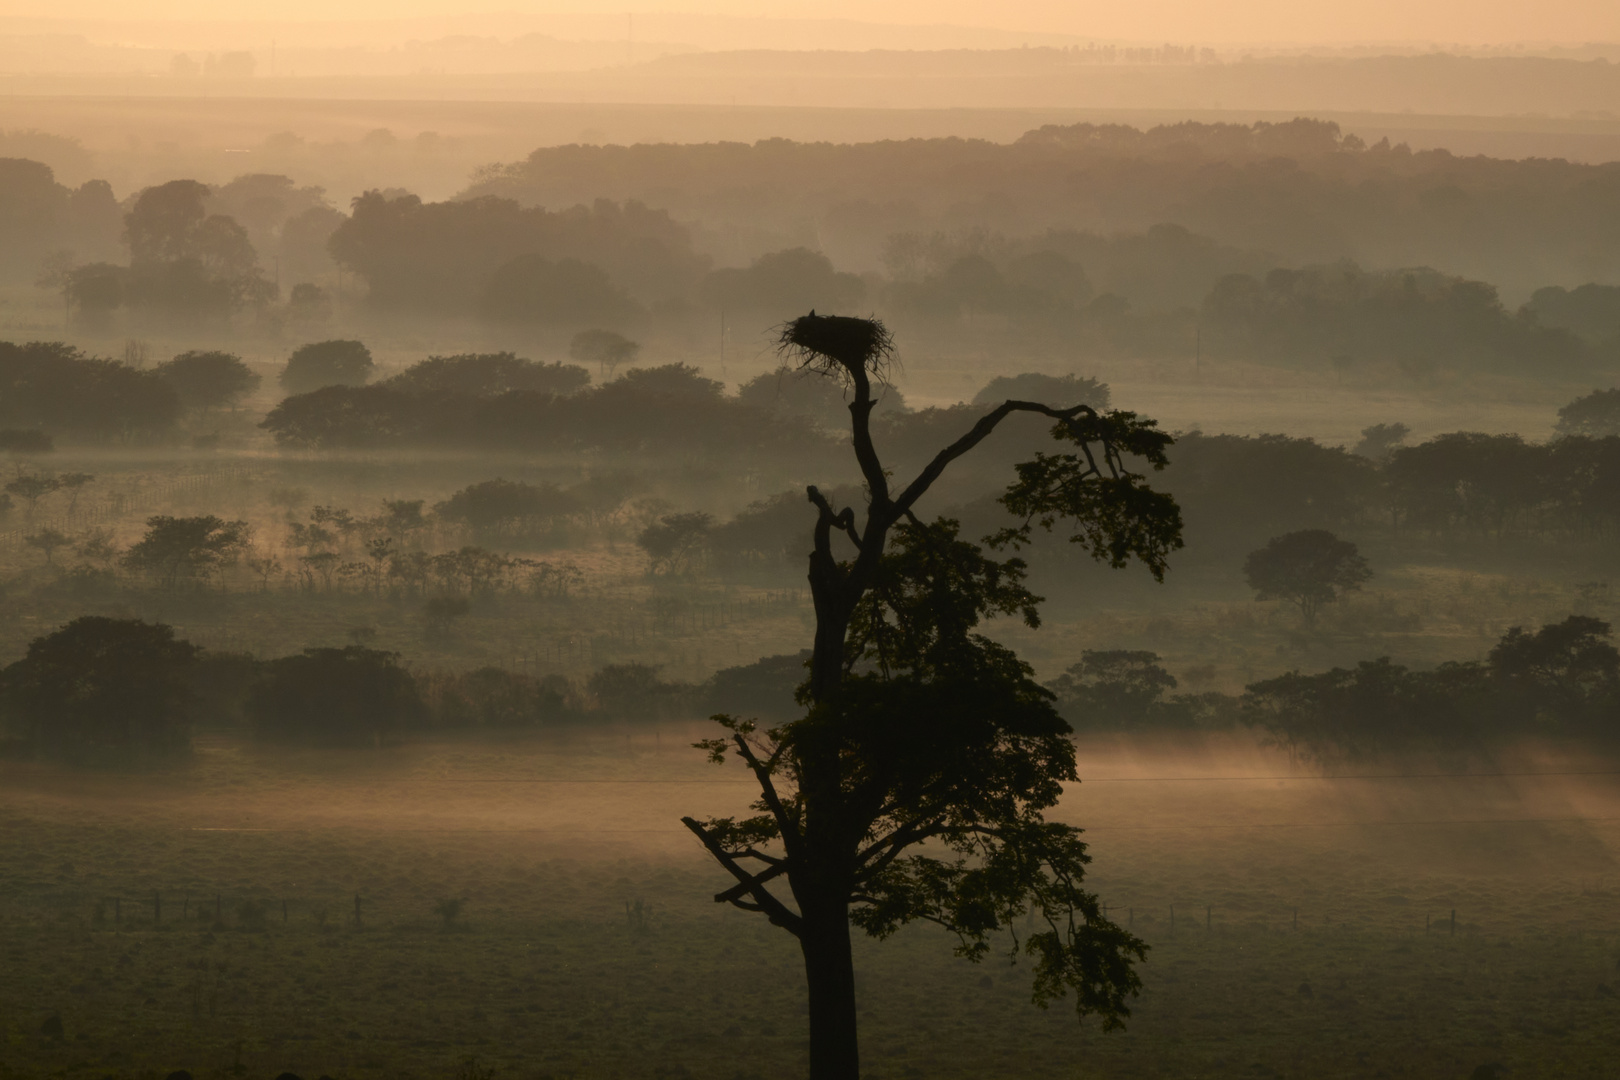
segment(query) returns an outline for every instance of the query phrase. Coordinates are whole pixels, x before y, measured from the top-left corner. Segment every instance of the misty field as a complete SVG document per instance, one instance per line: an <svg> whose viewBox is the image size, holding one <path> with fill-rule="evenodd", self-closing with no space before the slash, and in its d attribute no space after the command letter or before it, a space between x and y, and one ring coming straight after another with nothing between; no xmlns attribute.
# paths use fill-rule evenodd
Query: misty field
<svg viewBox="0 0 1620 1080"><path fill-rule="evenodd" d="M201 741L189 765L170 773L117 776L9 764L0 780L1 1077L159 1077L183 1067L198 1076L471 1077L777 1077L803 1074L807 1044L802 964L788 936L709 898L724 882L677 821L680 814L741 810L749 788L686 747L700 728L670 726L357 752L266 752L219 737ZM1608 1076L1620 1022L1620 903L1613 763L1530 749L1447 776L1420 762L1326 778L1237 739L1174 746L1121 740L1082 744L1082 777L1057 814L1092 829L1093 884L1116 917L1153 943L1128 1031L1104 1035L1059 1005L1044 1013L1028 1004L1027 967L956 960L944 934L920 929L858 947L864 1074L873 1077L1486 1076Z"/></svg>

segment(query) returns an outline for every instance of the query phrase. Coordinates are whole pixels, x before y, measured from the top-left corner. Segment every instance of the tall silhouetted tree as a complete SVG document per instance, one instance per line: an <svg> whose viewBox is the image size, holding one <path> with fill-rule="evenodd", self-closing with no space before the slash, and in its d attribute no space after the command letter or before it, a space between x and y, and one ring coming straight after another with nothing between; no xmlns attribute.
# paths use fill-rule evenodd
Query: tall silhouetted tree
<svg viewBox="0 0 1620 1080"><path fill-rule="evenodd" d="M1015 412L1044 417L1062 450L1023 463L1001 501L1020 523L988 540L995 547L1028 543L1034 528L1073 523L1072 540L1116 567L1136 557L1161 578L1169 551L1180 546L1180 513L1171 497L1152 490L1129 462L1163 468L1171 438L1134 414L1011 400L993 408L896 492L870 435L874 380L884 378L893 343L878 321L810 314L785 326L781 347L808 367L848 383L853 449L866 484L866 506L837 508L816 486L806 490L816 515L808 572L817 623L799 719L761 732L753 721L718 715L729 735L700 743L717 763L735 754L761 787L753 818L682 819L737 882L715 898L761 914L799 940L809 985L810 1073L814 1080L858 1080L857 1019L850 926L881 938L912 921L934 922L957 934L960 954L975 960L989 951L991 933L1032 911L1039 926L1020 943L1034 961L1034 994L1041 1003L1073 991L1079 1015L1100 1014L1106 1026L1118 1026L1139 983L1133 967L1146 945L1104 917L1095 896L1080 887L1088 857L1078 829L1043 818L1076 774L1070 729L1017 655L976 632L982 618L1016 613L1034 627L1039 599L1024 588L1022 559L997 560L958 536L956 521L920 521L914 508L943 473ZM776 879L784 880L792 900L776 895Z"/></svg>
<svg viewBox="0 0 1620 1080"><path fill-rule="evenodd" d="M1312 627L1322 606L1339 601L1344 593L1356 590L1373 575L1354 543L1341 540L1326 530L1314 529L1289 533L1272 539L1265 547L1249 553L1244 565L1245 579L1260 600L1283 599L1299 607L1306 627Z"/></svg>

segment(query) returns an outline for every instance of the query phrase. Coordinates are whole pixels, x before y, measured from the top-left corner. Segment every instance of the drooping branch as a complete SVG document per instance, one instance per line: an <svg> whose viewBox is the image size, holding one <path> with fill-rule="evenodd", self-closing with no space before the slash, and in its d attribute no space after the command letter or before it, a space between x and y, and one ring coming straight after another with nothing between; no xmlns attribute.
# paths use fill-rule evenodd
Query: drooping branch
<svg viewBox="0 0 1620 1080"><path fill-rule="evenodd" d="M683 824L698 837L713 857L738 880L739 886L717 895L716 901L729 902L735 906L764 913L772 924L780 926L796 936L801 934L802 918L789 909L764 886L764 882L785 871L785 867L771 867L759 874L751 874L739 864L736 857L696 820L688 816L681 819ZM740 898L745 894L754 900L752 906Z"/></svg>

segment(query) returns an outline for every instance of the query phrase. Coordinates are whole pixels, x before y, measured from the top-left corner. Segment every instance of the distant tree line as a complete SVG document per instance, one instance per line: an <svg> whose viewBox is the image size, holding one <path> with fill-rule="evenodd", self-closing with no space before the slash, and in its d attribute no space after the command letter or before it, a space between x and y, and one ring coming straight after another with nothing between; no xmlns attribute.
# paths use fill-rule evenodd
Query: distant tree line
<svg viewBox="0 0 1620 1080"><path fill-rule="evenodd" d="M1564 436L1537 444L1515 436L1459 432L1405 447L1399 425L1377 425L1358 451L1282 435L1241 436L1188 433L1178 436L1176 456L1163 481L1182 507L1191 560L1228 561L1275 537L1308 530L1382 532L1397 539L1489 543L1518 539L1554 543L1607 541L1620 534L1620 434ZM728 520L671 513L641 536L655 573L707 570L723 574L772 567L797 570L809 535L795 514L804 496L791 490L757 501ZM926 447L935 431L962 431L982 409L964 406L899 415L873 425L894 460L915 468L907 447ZM998 508L981 497L983 479L965 470L966 482L947 490L967 531L985 535L1006 524ZM1620 431L1620 394L1601 390L1571 407L1585 428ZM985 461L1009 459L1038 433L1008 431L988 444ZM1602 422L1586 401L1610 402ZM669 559L678 532L681 558Z"/></svg>
<svg viewBox="0 0 1620 1080"><path fill-rule="evenodd" d="M1306 265L1351 256L1382 267L1442 265L1517 289L1537 286L1528 273L1609 281L1620 271L1619 217L1612 165L1529 159L1460 158L1442 149L1413 152L1406 145L1366 144L1329 122L1302 118L1281 124L1175 123L1144 130L1114 124L1049 125L1008 144L948 138L834 145L777 139L743 143L545 146L522 161L484 171L461 197L500 196L531 206L569 205L597 198L651 200L682 218L786 230L813 219L830 250L859 252L875 261L885 237L901 233L1115 229L1136 232L1173 221L1222 245L1271 253L1283 265ZM898 189L902 197L873 195Z"/></svg>
<svg viewBox="0 0 1620 1080"><path fill-rule="evenodd" d="M1537 737L1620 738L1620 654L1610 642L1610 624L1584 615L1532 630L1512 627L1481 662L1448 662L1428 670L1413 670L1386 657L1316 674L1294 672L1248 685L1239 697L1217 693L1177 694L1178 680L1161 666L1158 655L1144 651L1091 651L1046 686L1056 694L1059 707L1078 731L1167 732L1247 726L1289 752L1323 762L1413 751L1469 752L1500 738Z"/></svg>
<svg viewBox="0 0 1620 1080"><path fill-rule="evenodd" d="M723 709L773 722L793 718L807 654L776 656L717 672L701 685L665 680L657 666L635 663L604 665L582 681L488 667L462 672L412 671L395 654L358 645L313 648L272 660L198 649L161 624L88 615L33 641L24 657L0 671L0 746L6 753L103 766L158 763L186 753L196 728L237 728L264 742L337 747L373 746L440 732L537 730L548 726L688 718ZM1610 642L1610 624L1587 616L1574 616L1532 631L1514 626L1480 662L1453 662L1418 671L1383 658L1315 674L1291 673L1250 684L1243 694L1177 693L1179 682L1151 651L1092 650L1045 686L1076 732L1166 733L1247 727L1298 756L1326 763L1415 751L1474 752L1501 738L1562 737L1607 741L1620 738L1620 654Z"/></svg>
<svg viewBox="0 0 1620 1080"><path fill-rule="evenodd" d="M559 365L529 387L433 388L433 380L408 378L365 387L332 386L286 399L268 414L263 425L282 445L315 448L426 446L515 450L603 448L632 453L801 452L824 441L807 421L747 405L725 394L721 384L682 364L632 370L604 385L581 390L587 376L583 369Z"/></svg>
<svg viewBox="0 0 1620 1080"><path fill-rule="evenodd" d="M187 753L195 729L239 729L266 743L337 747L377 746L424 734L465 730L522 731L553 725L651 721L689 717L714 704L727 679L698 686L662 679L659 667L636 663L605 665L579 683L561 675L532 675L491 667L463 672L415 672L400 664L398 655L360 645L310 648L292 655L262 661L245 654L207 651L176 637L171 626L131 619L85 616L31 642L27 654L0 671L0 752L86 765L117 766L160 764Z"/></svg>

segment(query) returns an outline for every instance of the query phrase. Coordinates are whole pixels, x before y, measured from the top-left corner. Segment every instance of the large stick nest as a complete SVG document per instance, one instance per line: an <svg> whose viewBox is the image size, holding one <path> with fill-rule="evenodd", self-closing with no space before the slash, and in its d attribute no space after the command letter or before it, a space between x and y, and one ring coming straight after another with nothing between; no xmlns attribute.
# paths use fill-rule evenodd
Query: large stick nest
<svg viewBox="0 0 1620 1080"><path fill-rule="evenodd" d="M846 377L858 370L863 370L876 379L885 382L892 363L894 348L892 335L880 320L843 316L822 316L812 313L792 320L782 326L778 347L778 354L797 361L800 366Z"/></svg>

